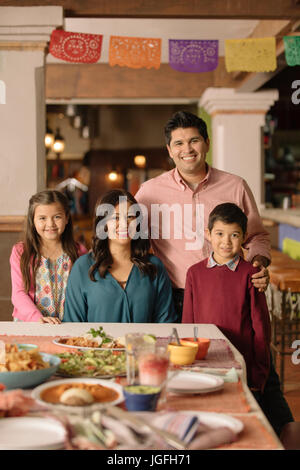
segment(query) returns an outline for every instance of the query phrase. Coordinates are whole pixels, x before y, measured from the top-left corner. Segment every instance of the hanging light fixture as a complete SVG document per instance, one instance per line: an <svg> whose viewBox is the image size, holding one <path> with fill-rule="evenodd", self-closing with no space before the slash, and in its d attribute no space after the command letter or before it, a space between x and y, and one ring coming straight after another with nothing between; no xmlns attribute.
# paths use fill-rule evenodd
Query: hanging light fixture
<svg viewBox="0 0 300 470"><path fill-rule="evenodd" d="M69 117L74 117L76 114L76 109L74 105L72 104L68 104L66 108L66 115Z"/></svg>
<svg viewBox="0 0 300 470"><path fill-rule="evenodd" d="M73 127L76 129L80 129L80 128L82 124L82 119L81 115L78 114L74 116L73 121Z"/></svg>
<svg viewBox="0 0 300 470"><path fill-rule="evenodd" d="M47 155L48 153L52 147L54 142L54 136L53 131L49 128L48 123L48 121L47 120L46 126L45 143L46 151Z"/></svg>
<svg viewBox="0 0 300 470"><path fill-rule="evenodd" d="M139 168L145 168L146 164L146 157L143 155L136 155L134 158L134 164Z"/></svg>
<svg viewBox="0 0 300 470"><path fill-rule="evenodd" d="M117 171L113 169L108 175L108 179L113 182L117 180L118 179L118 175Z"/></svg>
<svg viewBox="0 0 300 470"><path fill-rule="evenodd" d="M88 125L84 125L82 129L81 134L82 138L87 139L91 138L90 137L90 129Z"/></svg>
<svg viewBox="0 0 300 470"><path fill-rule="evenodd" d="M62 153L63 153L65 146L65 142L63 137L61 136L59 127L56 130L56 134L55 134L53 146L52 148L55 153L56 153L57 157L58 159L60 155Z"/></svg>

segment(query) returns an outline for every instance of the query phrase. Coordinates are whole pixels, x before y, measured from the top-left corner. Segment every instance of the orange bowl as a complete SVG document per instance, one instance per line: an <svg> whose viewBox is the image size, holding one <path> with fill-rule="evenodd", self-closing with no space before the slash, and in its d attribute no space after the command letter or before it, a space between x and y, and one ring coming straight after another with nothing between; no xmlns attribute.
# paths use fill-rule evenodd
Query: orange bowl
<svg viewBox="0 0 300 470"><path fill-rule="evenodd" d="M195 341L195 339L191 337L187 338L183 338L182 341L187 341L195 343L198 343L198 351L196 355L196 360L200 360L205 358L209 348L210 343L210 339L206 338L197 338L197 341Z"/></svg>

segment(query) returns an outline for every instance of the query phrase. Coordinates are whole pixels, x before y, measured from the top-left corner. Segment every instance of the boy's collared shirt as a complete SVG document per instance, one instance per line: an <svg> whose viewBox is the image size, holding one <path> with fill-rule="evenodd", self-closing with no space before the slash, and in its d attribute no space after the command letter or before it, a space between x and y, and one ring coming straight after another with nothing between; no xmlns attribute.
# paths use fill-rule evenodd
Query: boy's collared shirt
<svg viewBox="0 0 300 470"><path fill-rule="evenodd" d="M233 258L226 263L224 263L231 271L235 271L237 267L240 260L240 256L241 255L237 254ZM216 262L213 256L213 252L212 252L209 257L207 263L207 268L211 268L217 266L223 266L223 265Z"/></svg>
<svg viewBox="0 0 300 470"><path fill-rule="evenodd" d="M253 285L251 278L258 268L253 267L251 263L245 261L241 256L232 258L227 264L218 265L211 256L210 260L212 269L208 269L209 259L204 260L194 265L188 270L185 290L182 323L211 323L217 326L227 338L243 356L246 364L248 383L250 387L262 391L269 373L270 363L270 353L269 348L271 332L270 318L264 293L258 291Z"/></svg>

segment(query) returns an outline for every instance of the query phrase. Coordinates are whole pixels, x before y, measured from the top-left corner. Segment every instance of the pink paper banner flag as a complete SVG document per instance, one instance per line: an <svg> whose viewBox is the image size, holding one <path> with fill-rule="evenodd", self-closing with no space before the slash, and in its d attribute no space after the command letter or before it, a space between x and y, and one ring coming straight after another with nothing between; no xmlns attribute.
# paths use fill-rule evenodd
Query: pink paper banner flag
<svg viewBox="0 0 300 470"><path fill-rule="evenodd" d="M181 40L169 39L169 65L175 70L183 72L198 73L211 71L217 68L218 64L218 40Z"/></svg>

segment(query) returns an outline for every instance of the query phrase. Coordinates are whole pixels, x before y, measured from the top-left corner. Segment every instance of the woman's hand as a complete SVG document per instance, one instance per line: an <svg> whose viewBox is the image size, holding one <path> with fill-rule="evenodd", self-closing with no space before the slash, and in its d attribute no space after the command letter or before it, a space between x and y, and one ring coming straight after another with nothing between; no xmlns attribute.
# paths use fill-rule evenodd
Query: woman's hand
<svg viewBox="0 0 300 470"><path fill-rule="evenodd" d="M39 322L43 323L56 324L60 324L61 322L61 320L57 317L41 317L39 321Z"/></svg>

